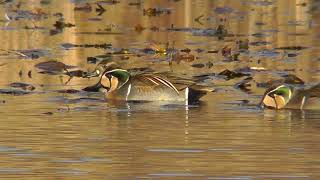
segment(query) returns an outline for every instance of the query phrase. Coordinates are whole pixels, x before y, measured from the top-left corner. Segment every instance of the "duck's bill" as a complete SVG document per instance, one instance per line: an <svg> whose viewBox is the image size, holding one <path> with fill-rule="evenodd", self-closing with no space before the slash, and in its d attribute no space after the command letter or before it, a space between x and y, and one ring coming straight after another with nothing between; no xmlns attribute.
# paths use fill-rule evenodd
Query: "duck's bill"
<svg viewBox="0 0 320 180"><path fill-rule="evenodd" d="M265 105L261 102L258 106L259 108L264 109L265 107Z"/></svg>

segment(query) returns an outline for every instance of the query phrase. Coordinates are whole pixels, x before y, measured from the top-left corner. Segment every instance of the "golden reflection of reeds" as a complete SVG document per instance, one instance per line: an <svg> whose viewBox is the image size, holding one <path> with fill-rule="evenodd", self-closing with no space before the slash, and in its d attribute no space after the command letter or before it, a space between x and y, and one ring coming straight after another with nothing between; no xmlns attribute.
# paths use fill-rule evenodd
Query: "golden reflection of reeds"
<svg viewBox="0 0 320 180"><path fill-rule="evenodd" d="M97 17L94 4L92 12L74 12L75 3L63 3L59 1L52 1L49 8L38 3L27 3L33 6L23 8L31 10L38 7L42 8L51 15L57 12L61 12L64 15L65 21L75 24L76 28L66 28L62 34L48 37L47 33L42 33L38 31L25 30L17 31L1 31L0 36L3 42L2 49L16 49L47 48L57 50L61 43L87 44L112 43L113 47L122 47L127 48L131 46L132 42L137 43L151 42L165 43L169 42L170 46L175 42L175 47L183 48L188 47L185 42L203 42L208 44L198 48L214 49L218 49L233 42L224 43L223 41L218 42L212 37L205 37L191 36L190 33L170 32L163 31L157 32L152 32L149 28L154 26L164 30L172 25L176 27L181 27L216 28L219 23L221 18L228 20L225 24L229 32L237 35L242 34L246 35L250 42L258 41L265 41L271 43L266 45L257 47L250 47L251 50L264 49L272 49L277 47L292 46L304 46L309 47L318 46L319 42L315 38L317 35L317 31L311 27L313 22L319 22L318 17L312 15L308 12L311 1L295 0L296 1L287 0L275 1L273 5L260 6L249 4L241 3L241 1L225 1L185 0L178 3L170 1L151 0L153 1L146 1L140 6L127 6L127 3L120 3L117 8L107 6L107 12L101 16L102 21L98 22L90 21L88 19ZM79 49L63 52L62 61L68 64L76 65L86 69L86 57L104 53L103 50L89 49ZM307 80L311 80L312 77L308 70L317 65L310 60L318 54L317 50L307 50L299 55L297 63L288 69L293 68L297 74ZM115 31L121 31L125 28L126 34L122 35L92 35L76 34L80 32L95 32L104 29L111 25L116 25ZM164 14L154 17L143 16L143 9L154 8L168 8L172 11L171 14ZM238 14L215 14L213 10L217 7L232 7L236 13L244 13L244 19L241 20L237 19ZM279 33L269 33L270 36L258 38L249 35L278 29ZM37 22L38 25L53 28L54 18L48 20ZM269 69L276 69L279 65L273 61L264 61L261 63ZM31 26L30 21L25 21L11 22L13 27L26 25ZM140 24L148 29L146 30L140 33L134 31L134 26ZM194 21L194 18L204 15L203 24ZM33 64L25 63L26 70L32 68ZM16 69L15 72L19 71L15 64L9 66ZM233 41L244 37L236 36ZM301 7L302 2L307 5ZM4 13L4 9L0 9L1 13ZM207 18L214 19L208 22ZM256 25L260 23L263 25ZM306 71L299 71L303 69Z"/></svg>

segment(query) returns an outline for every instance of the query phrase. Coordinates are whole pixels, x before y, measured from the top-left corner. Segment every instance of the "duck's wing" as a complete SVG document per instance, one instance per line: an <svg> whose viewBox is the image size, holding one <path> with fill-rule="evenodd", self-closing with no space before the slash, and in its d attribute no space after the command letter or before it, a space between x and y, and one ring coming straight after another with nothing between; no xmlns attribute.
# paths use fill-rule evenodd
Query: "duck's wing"
<svg viewBox="0 0 320 180"><path fill-rule="evenodd" d="M169 81L180 91L184 89L193 85L197 84L197 83L194 79L186 77L182 77L175 74L171 72L156 72L152 74L159 76L164 77Z"/></svg>
<svg viewBox="0 0 320 180"><path fill-rule="evenodd" d="M198 91L207 92L211 92L215 90L213 87L202 85L197 84L197 82L191 79L177 76L169 73L164 75L163 73L155 73L151 74L143 74L134 76L134 81L133 83L137 86L145 86L157 88L168 88L173 90L179 94L179 91L182 91L188 87L193 90Z"/></svg>
<svg viewBox="0 0 320 180"><path fill-rule="evenodd" d="M312 88L307 89L306 92L310 97L320 97L320 83L316 85L311 87Z"/></svg>
<svg viewBox="0 0 320 180"><path fill-rule="evenodd" d="M150 74L141 74L133 77L132 78L131 82L133 86L143 87L150 88L167 88L172 90L178 94L179 94L179 92L177 88L166 78L158 75Z"/></svg>

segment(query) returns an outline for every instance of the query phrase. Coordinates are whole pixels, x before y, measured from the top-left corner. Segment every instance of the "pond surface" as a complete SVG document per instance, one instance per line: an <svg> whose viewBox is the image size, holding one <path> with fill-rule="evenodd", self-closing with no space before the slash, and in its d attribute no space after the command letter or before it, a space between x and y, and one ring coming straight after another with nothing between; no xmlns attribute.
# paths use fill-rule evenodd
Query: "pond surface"
<svg viewBox="0 0 320 180"><path fill-rule="evenodd" d="M150 0L105 1L75 0L56 1L52 0L27 0L2 3L0 9L3 18L0 24L0 123L0 177L4 179L14 178L29 179L226 179L320 179L320 110L264 110L257 107L265 90L257 85L272 79L281 79L283 75L292 74L300 78L310 86L319 82L320 26L319 2L308 0L272 0L268 1L248 0ZM81 89L98 81L94 78L88 79L56 73L36 67L39 63L54 60L74 67L68 70L93 71L101 59L116 62L126 69L147 67L160 72L169 71L184 77L208 77L201 83L212 84L217 90L204 97L199 104L189 106L160 103L108 103L101 94L84 93ZM242 82L247 76L231 79L213 75L227 69L233 71L240 68L247 69L252 80L249 89L236 88L236 84ZM153 47L161 49L168 43L169 49L180 51L182 57L169 64L168 57L159 51L145 52L146 48ZM248 42L249 47L239 46L239 41ZM219 26L223 27L224 33L216 35ZM15 82L28 84L11 85Z"/></svg>

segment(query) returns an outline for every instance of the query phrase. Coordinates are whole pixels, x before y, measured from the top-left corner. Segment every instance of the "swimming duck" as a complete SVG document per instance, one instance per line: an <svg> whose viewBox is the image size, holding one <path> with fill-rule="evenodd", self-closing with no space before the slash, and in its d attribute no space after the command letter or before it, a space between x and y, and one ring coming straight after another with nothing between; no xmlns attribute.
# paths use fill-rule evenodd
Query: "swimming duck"
<svg viewBox="0 0 320 180"><path fill-rule="evenodd" d="M124 69L122 69L115 65L113 64L104 67L105 70L101 74L101 68L98 69L90 75L88 73L87 77L99 76L99 80L97 84L93 86L88 87L83 90L88 91L94 91L98 90L104 92L106 99L112 100L131 101L176 101L195 102L197 101L208 92L212 92L214 89L206 86L198 85L194 81L171 76L169 81L169 77L164 75L160 73L153 73L147 72L137 73L133 74Z"/></svg>
<svg viewBox="0 0 320 180"><path fill-rule="evenodd" d="M267 89L263 97L260 105L275 109L320 109L320 84L313 86L309 88L301 87L296 86L287 84L274 84L276 85L272 85L269 89Z"/></svg>

